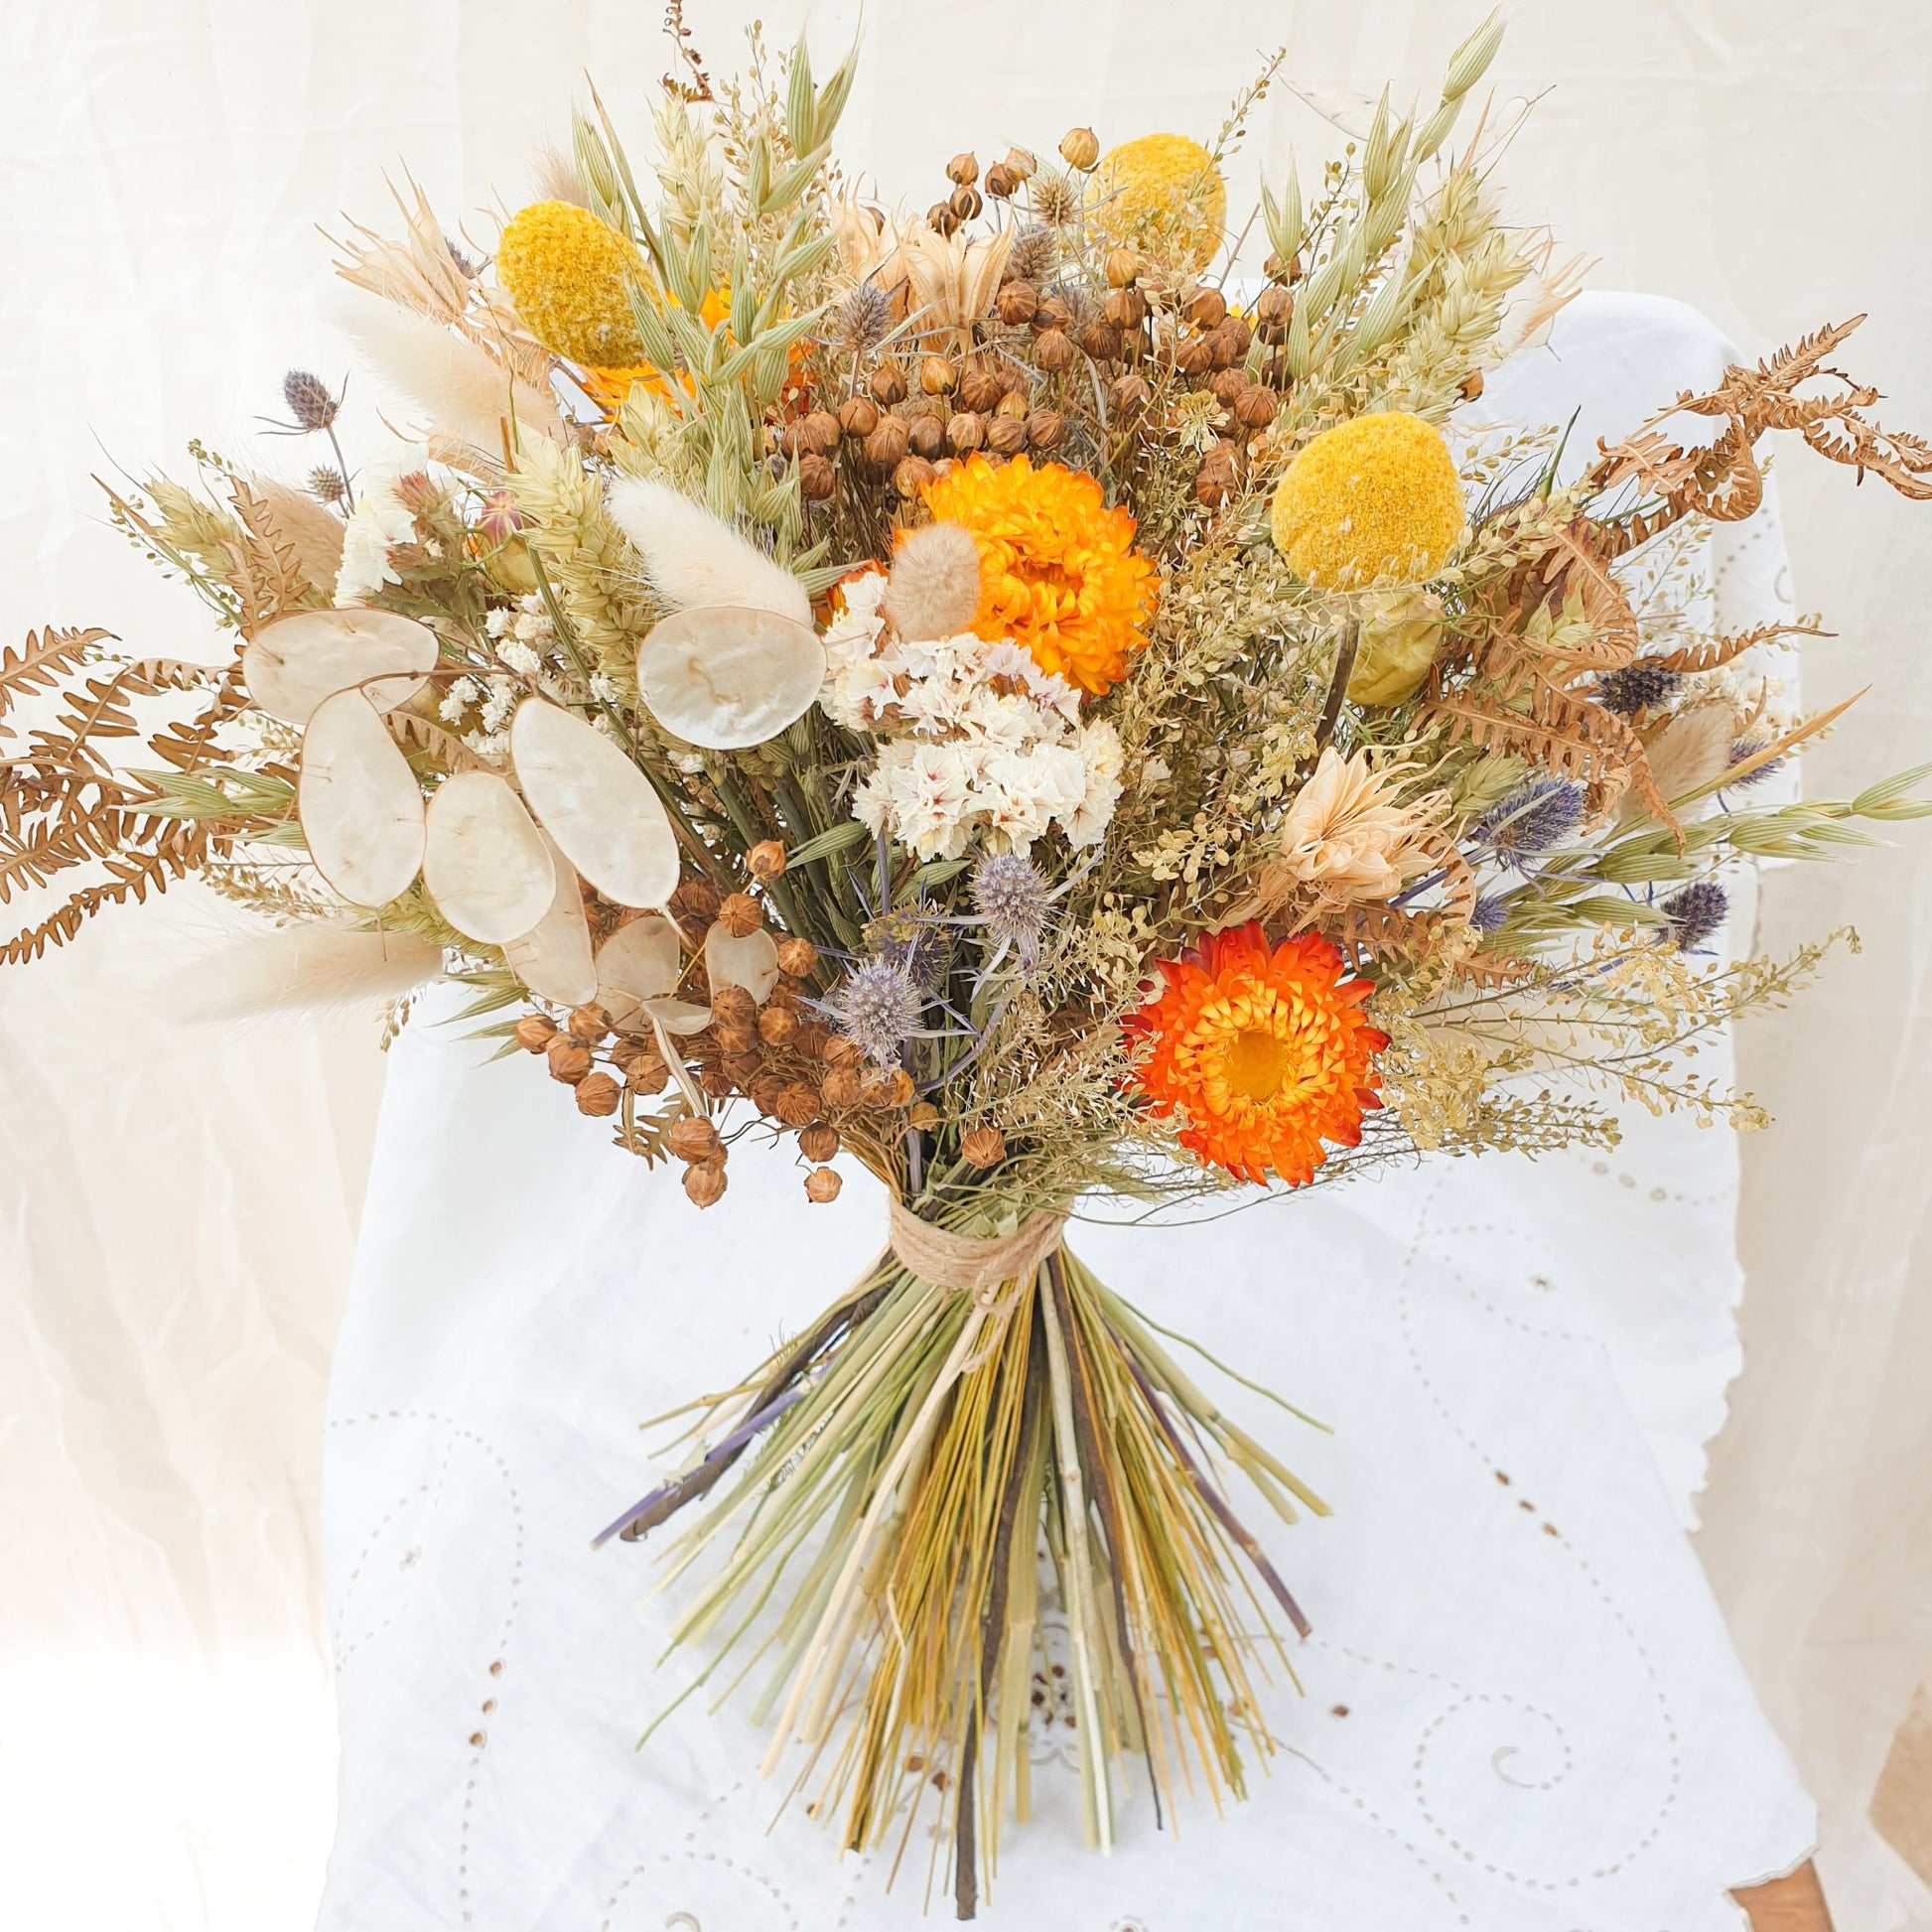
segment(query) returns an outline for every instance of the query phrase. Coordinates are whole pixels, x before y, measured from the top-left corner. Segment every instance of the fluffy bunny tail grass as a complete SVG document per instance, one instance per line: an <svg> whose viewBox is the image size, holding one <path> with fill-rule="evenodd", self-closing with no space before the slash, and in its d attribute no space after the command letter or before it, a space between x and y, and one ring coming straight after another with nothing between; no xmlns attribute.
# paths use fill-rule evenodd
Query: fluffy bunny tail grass
<svg viewBox="0 0 1932 1932"><path fill-rule="evenodd" d="M223 945L167 980L163 1001L183 1019L208 1020L306 1010L373 1008L400 997L440 975L443 955L437 946L411 936L310 922Z"/></svg>
<svg viewBox="0 0 1932 1932"><path fill-rule="evenodd" d="M805 624L811 623L810 600L798 579L704 507L665 483L631 477L614 484L610 492L610 514L640 553L653 587L675 608L730 606L767 611Z"/></svg>

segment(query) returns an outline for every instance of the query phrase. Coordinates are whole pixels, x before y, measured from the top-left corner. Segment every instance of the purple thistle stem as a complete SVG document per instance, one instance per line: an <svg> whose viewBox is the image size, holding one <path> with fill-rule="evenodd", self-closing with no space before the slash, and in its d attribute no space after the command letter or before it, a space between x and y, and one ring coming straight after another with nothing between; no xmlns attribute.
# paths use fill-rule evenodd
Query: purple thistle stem
<svg viewBox="0 0 1932 1932"><path fill-rule="evenodd" d="M594 1550L655 1511L660 1521L674 1511L660 1508L668 1500L689 1489L711 1469L735 1456L754 1437L778 1418L805 1393L809 1385L801 1380L746 1421L709 1451L696 1468L654 1489L598 1533L591 1542Z"/></svg>
<svg viewBox="0 0 1932 1932"><path fill-rule="evenodd" d="M1157 1393L1136 1360L1123 1349L1123 1357L1144 1397L1201 1497L1262 1578L1281 1604L1300 1636L1306 1639L1311 1634L1311 1625L1260 1546L1209 1481L1160 1402Z"/></svg>

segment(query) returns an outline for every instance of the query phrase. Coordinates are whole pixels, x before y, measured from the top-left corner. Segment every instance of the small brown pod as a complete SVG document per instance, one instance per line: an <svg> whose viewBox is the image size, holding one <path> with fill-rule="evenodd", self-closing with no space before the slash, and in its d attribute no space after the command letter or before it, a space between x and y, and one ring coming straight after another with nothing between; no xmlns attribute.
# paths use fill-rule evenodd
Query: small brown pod
<svg viewBox="0 0 1932 1932"><path fill-rule="evenodd" d="M808 1199L816 1204L828 1203L836 1199L842 1189L842 1178L838 1173L828 1167L818 1167L805 1176L804 1186Z"/></svg>
<svg viewBox="0 0 1932 1932"><path fill-rule="evenodd" d="M575 1084L575 1098L580 1111L591 1117L607 1117L617 1112L621 1101L621 1090L617 1080L607 1073L594 1071Z"/></svg>

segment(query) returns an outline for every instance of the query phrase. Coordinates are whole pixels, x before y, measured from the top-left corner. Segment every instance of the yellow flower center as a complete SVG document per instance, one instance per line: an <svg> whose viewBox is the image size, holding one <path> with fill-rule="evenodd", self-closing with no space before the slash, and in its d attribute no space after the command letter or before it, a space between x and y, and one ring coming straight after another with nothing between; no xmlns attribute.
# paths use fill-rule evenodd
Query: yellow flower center
<svg viewBox="0 0 1932 1932"><path fill-rule="evenodd" d="M1230 1092L1258 1104L1273 1100L1279 1093L1290 1071L1290 1056L1283 1041L1271 1031L1250 1030L1239 1033L1227 1047L1222 1072Z"/></svg>

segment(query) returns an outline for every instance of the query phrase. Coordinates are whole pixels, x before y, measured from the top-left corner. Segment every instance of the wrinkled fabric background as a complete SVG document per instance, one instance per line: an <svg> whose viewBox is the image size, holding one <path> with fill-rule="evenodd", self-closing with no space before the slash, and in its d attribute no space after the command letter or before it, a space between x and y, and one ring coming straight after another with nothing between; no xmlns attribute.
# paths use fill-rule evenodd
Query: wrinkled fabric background
<svg viewBox="0 0 1932 1932"><path fill-rule="evenodd" d="M282 1930L311 1923L331 1827L333 1747L313 1530L324 1383L352 1244L382 1064L369 1024L334 1018L194 1029L173 1019L175 963L217 942L218 912L192 892L97 925L65 955L0 984L0 1919L25 1926ZM385 180L411 168L447 220L487 241L491 207L524 200L532 143L559 132L588 68L639 151L665 51L654 6L475 0L11 0L0 29L0 637L46 622L105 624L145 653L210 654L202 609L107 528L87 473L185 467L190 437L299 479L313 446L252 441L287 365L345 370L323 228L387 219ZM1906 827L1891 850L1767 878L1759 921L1771 946L1847 921L1864 934L1794 1014L1746 1027L1741 1061L1780 1124L1744 1146L1744 1371L1714 1452L1699 1544L1745 1661L1825 1813L1824 1871L1843 1924L1889 1932L1932 1926L1932 1895L1866 1822L1874 1785L1932 1656L1932 1302L1927 1293L1932 838ZM1600 260L1593 283L1681 297L1753 355L1824 320L1871 311L1842 359L1887 391L1887 419L1931 427L1932 15L1907 0L1522 0L1494 74L1498 98L1543 95L1500 165L1512 208ZM923 206L953 150L1013 139L1046 149L1074 121L1111 140L1155 126L1209 131L1263 50L1287 43L1294 81L1263 106L1236 170L1235 205L1294 140L1309 167L1336 138L1317 111L1361 129L1373 89L1428 90L1476 8L1384 0L1349 9L1231 0L1184 10L1148 0L989 9L904 0L871 10L864 71L841 137L844 156ZM1798 599L1840 633L1805 652L1810 699L1879 687L1806 767L1820 793L1932 755L1932 514L1791 450L1780 473ZM854 32L856 0L764 9L780 46L809 12L822 70ZM739 0L688 8L715 71L739 65ZM373 398L350 384L350 459L379 453Z"/></svg>

